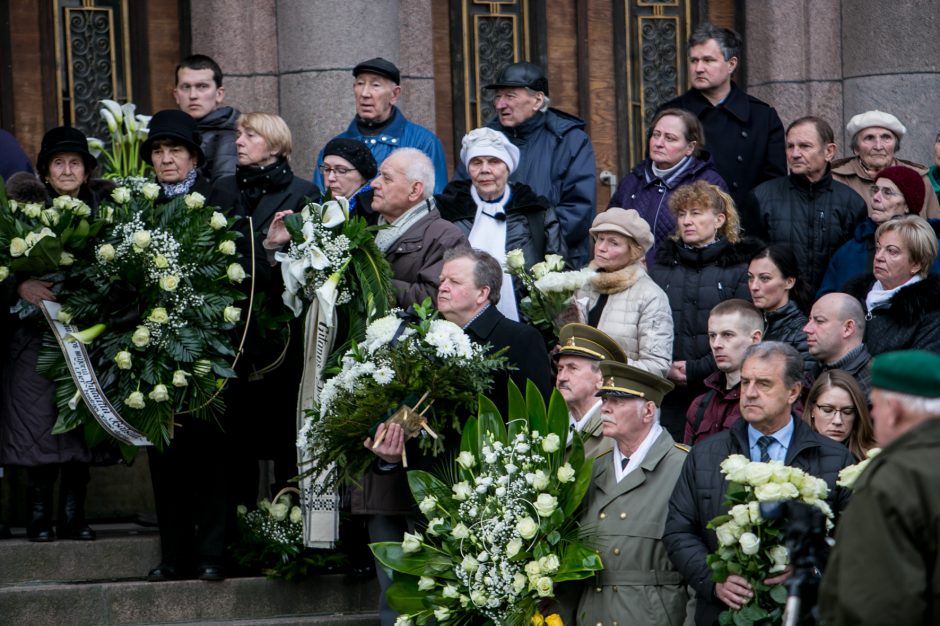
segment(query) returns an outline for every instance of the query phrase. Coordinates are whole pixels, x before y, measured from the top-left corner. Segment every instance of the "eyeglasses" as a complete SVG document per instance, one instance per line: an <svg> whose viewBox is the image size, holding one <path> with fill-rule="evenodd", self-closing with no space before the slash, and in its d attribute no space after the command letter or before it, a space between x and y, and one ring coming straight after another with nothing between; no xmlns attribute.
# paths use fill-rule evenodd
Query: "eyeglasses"
<svg viewBox="0 0 940 626"><path fill-rule="evenodd" d="M334 173L338 176L343 176L347 175L350 171L355 171L355 168L349 168L338 166L332 167L325 164L319 166L320 171L324 177L324 178L328 177L331 173Z"/></svg>
<svg viewBox="0 0 940 626"><path fill-rule="evenodd" d="M839 414L844 418L852 418L856 413L855 407L837 407L830 405L819 404L815 406L824 417L829 418L833 418L837 412Z"/></svg>
<svg viewBox="0 0 940 626"><path fill-rule="evenodd" d="M872 196L873 196L880 192L884 198L891 198L901 196L901 193L886 187L881 187L876 185L872 185L869 189Z"/></svg>

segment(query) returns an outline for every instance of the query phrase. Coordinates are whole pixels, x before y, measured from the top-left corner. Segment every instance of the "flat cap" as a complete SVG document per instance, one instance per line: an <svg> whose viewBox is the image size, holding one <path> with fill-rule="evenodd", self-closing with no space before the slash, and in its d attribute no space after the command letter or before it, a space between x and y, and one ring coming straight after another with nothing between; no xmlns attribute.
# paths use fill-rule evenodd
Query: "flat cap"
<svg viewBox="0 0 940 626"><path fill-rule="evenodd" d="M923 350L906 350L880 354L873 359L871 367L872 387L927 398L940 398L940 354Z"/></svg>
<svg viewBox="0 0 940 626"><path fill-rule="evenodd" d="M665 395L674 388L674 384L666 379L641 369L616 361L601 361L600 366L603 379L602 386L596 395L602 397L622 397L627 398L634 397L652 401L659 407Z"/></svg>
<svg viewBox="0 0 940 626"><path fill-rule="evenodd" d="M569 323L560 330L559 337L559 348L554 355L556 359L565 355L582 357L598 361L612 360L627 363L627 355L618 343L607 334L594 327L581 323Z"/></svg>
<svg viewBox="0 0 940 626"><path fill-rule="evenodd" d="M851 118L846 127L846 131L850 137L854 137L858 132L866 128L873 127L877 127L886 128L891 131L900 139L906 134L906 127L893 115L889 113L877 110L872 110L856 115Z"/></svg>
<svg viewBox="0 0 940 626"><path fill-rule="evenodd" d="M503 87L526 87L533 90L542 92L547 96L549 95L548 82L543 70L539 66L526 62L521 62L508 65L503 68L495 81L485 86L486 89L495 89Z"/></svg>
<svg viewBox="0 0 940 626"><path fill-rule="evenodd" d="M647 221L641 217L635 209L627 209L616 207L610 207L595 217L589 233L595 235L601 232L615 232L634 239L647 253L652 247L654 242L654 237Z"/></svg>
<svg viewBox="0 0 940 626"><path fill-rule="evenodd" d="M354 67L353 72L354 77L358 77L362 73L371 73L379 75L393 81L396 85L400 85L400 71L396 65L380 56L360 63Z"/></svg>

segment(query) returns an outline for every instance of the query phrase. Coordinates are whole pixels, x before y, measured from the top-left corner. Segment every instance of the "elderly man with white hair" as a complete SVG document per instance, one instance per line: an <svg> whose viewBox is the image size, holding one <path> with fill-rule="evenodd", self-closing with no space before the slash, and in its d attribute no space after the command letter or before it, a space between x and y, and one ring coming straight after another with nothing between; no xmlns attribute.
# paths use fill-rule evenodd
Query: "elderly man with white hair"
<svg viewBox="0 0 940 626"><path fill-rule="evenodd" d="M689 448L676 443L658 421L663 397L674 387L666 378L620 362L604 360L600 364L602 385L597 395L602 398L601 415L604 435L614 440L613 450L595 459L581 523L595 529L597 543L605 568L583 588L575 615L581 624L609 623L615 617L619 623L647 626L681 624L685 621L688 596L683 576L672 563L662 542L670 496L681 472Z"/></svg>
<svg viewBox="0 0 940 626"><path fill-rule="evenodd" d="M547 199L538 195L526 184L519 182L509 183L510 176L519 165L520 150L501 132L488 128L478 128L463 137L460 158L469 173L470 180L453 180L435 200L443 218L456 224L465 234L474 248L486 251L496 259L504 269L504 273L498 310L511 320L519 321L518 299L521 295L506 268L507 252L516 249L523 251L525 265L527 269L544 258L546 254L566 255L567 249L558 217Z"/></svg>
<svg viewBox="0 0 940 626"><path fill-rule="evenodd" d="M435 299L445 251L467 242L465 236L456 226L442 219L433 199L435 180L434 167L429 157L416 148L401 148L395 151L382 162L378 175L372 182L373 195L372 210L379 215L378 224L390 226L377 232L375 242L390 263L393 273L392 285L396 293L397 304L402 307L421 302L426 296Z"/></svg>
<svg viewBox="0 0 940 626"><path fill-rule="evenodd" d="M871 189L881 171L888 167L902 165L913 169L923 177L926 191L924 205L920 207L909 207L911 212L927 218L940 218L940 203L927 177L928 168L921 164L896 158L896 153L900 150L901 142L907 130L897 117L889 113L877 110L872 110L853 116L845 128L851 139L851 146L855 156L835 161L832 165L832 175L834 179L849 186L865 199L871 215L873 195Z"/></svg>

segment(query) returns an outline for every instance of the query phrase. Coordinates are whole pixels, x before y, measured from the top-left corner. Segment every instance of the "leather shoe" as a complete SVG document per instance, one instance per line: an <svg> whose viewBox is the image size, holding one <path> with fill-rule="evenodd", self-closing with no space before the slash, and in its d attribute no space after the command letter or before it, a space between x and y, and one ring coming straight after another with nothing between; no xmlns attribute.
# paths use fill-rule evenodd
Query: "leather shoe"
<svg viewBox="0 0 940 626"><path fill-rule="evenodd" d="M197 579L205 581L221 581L225 579L224 569L220 566L214 565L200 565L197 569Z"/></svg>
<svg viewBox="0 0 940 626"><path fill-rule="evenodd" d="M55 533L51 526L39 526L30 524L27 529L27 537L30 542L53 542L56 538Z"/></svg>
<svg viewBox="0 0 940 626"><path fill-rule="evenodd" d="M161 563L148 572L147 581L152 582L160 582L178 580L184 579L182 573L175 567L165 563Z"/></svg>
<svg viewBox="0 0 940 626"><path fill-rule="evenodd" d="M67 539L83 541L94 541L96 538L96 533L91 527L86 524L84 524L76 528L69 526L65 528L60 527L59 532L59 537L62 539Z"/></svg>

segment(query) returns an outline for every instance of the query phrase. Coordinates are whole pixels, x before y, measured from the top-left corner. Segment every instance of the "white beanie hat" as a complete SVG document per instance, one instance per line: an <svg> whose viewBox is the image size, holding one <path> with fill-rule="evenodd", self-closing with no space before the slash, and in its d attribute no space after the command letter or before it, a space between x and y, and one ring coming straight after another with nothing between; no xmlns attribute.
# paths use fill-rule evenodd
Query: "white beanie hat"
<svg viewBox="0 0 940 626"><path fill-rule="evenodd" d="M470 160L479 156L488 156L500 159L507 165L510 174L515 170L519 163L520 151L503 133L489 128L484 127L472 130L463 137L460 155L461 160L466 167Z"/></svg>
<svg viewBox="0 0 940 626"><path fill-rule="evenodd" d="M875 127L885 128L894 133L899 140L906 134L906 128L897 117L889 113L876 110L872 110L856 115L851 118L846 127L846 130L849 136L854 138L857 133L866 128Z"/></svg>

